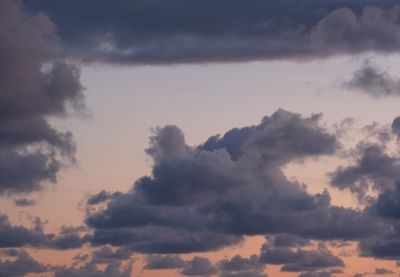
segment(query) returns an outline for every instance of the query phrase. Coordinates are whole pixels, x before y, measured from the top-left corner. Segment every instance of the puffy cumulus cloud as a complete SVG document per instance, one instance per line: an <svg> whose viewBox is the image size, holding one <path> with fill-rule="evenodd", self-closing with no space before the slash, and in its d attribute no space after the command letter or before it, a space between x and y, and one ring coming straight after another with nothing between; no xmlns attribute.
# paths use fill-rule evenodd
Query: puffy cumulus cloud
<svg viewBox="0 0 400 277"><path fill-rule="evenodd" d="M275 1L252 0L248 1L205 0L200 2L179 0L163 1L126 1L115 3L91 0L83 4L80 0L60 1L56 4L50 0L24 1L33 11L45 11L56 23L60 31L66 54L88 61L100 61L117 63L148 64L223 62L233 62L269 59L296 59L313 58L338 54L354 54L370 51L389 53L398 52L400 44L400 31L398 1L392 0L380 1L376 0L358 1L337 0L333 1L295 1L291 0Z"/></svg>
<svg viewBox="0 0 400 277"><path fill-rule="evenodd" d="M395 189L391 190L386 190L380 193L376 201L369 207L369 211L383 217L391 219L400 219L400 183L396 183Z"/></svg>
<svg viewBox="0 0 400 277"><path fill-rule="evenodd" d="M356 90L374 97L399 96L400 94L400 78L396 78L392 77L389 73L380 68L369 60L366 60L359 69L354 72L352 77L348 80L343 83L343 87L349 90Z"/></svg>
<svg viewBox="0 0 400 277"><path fill-rule="evenodd" d="M21 226L13 226L9 221L8 217L5 215L0 215L0 248L11 247L32 246L36 246L38 247L44 244L45 239L45 235L43 234L41 222L37 221L33 229Z"/></svg>
<svg viewBox="0 0 400 277"><path fill-rule="evenodd" d="M311 31L311 35L312 46L316 47L317 51L337 53L351 53L356 54L365 51L371 50L381 52L397 52L399 48L400 38L399 11L398 6L390 10L384 10L376 6L370 6L366 5L359 14L355 13L352 9L345 7L334 10L328 15L320 20L316 26Z"/></svg>
<svg viewBox="0 0 400 277"><path fill-rule="evenodd" d="M132 251L131 251L127 248L122 247L120 248L113 249L109 247L105 246L106 247L101 247L101 248L92 252L92 263L98 264L102 264L111 263L114 261L119 261L126 260L130 259L132 255Z"/></svg>
<svg viewBox="0 0 400 277"><path fill-rule="evenodd" d="M194 257L193 259L187 262L181 272L183 275L188 276L209 276L217 273L217 268L211 263L209 259L202 257Z"/></svg>
<svg viewBox="0 0 400 277"><path fill-rule="evenodd" d="M360 252L362 256L371 256L376 258L385 259L398 260L400 256L400 219L399 215L400 207L400 186L397 182L394 189L387 189L379 193L376 199L366 208L366 212L380 218L383 218L390 222L390 228L389 228L378 236L374 236L370 238L360 241Z"/></svg>
<svg viewBox="0 0 400 277"><path fill-rule="evenodd" d="M373 200L367 207L365 212L370 214L378 218L385 219L389 224L386 230L380 234L360 241L359 248L361 256L365 256L374 257L380 259L398 260L400 256L400 216L399 218L400 187L398 183L397 183L394 189L387 189L379 193L376 199Z"/></svg>
<svg viewBox="0 0 400 277"><path fill-rule="evenodd" d="M6 215L0 215L0 248L19 247L49 248L63 250L77 248L79 248L88 241L86 236L81 234L84 230L81 228L63 227L57 234L51 233L45 233L43 229L43 223L38 219L35 220L32 228L21 226L12 225Z"/></svg>
<svg viewBox="0 0 400 277"><path fill-rule="evenodd" d="M369 198L368 193L370 189L374 190L376 192L381 192L387 190L393 190L395 187L395 183L400 179L400 158L395 154L389 154L385 143L371 143L363 141L359 143L351 154L352 158L356 161L354 163L346 166L338 166L335 171L328 173L331 179L329 184L341 190L348 190L355 194L361 202Z"/></svg>
<svg viewBox="0 0 400 277"><path fill-rule="evenodd" d="M287 235L288 240L275 243L306 244L308 239L329 240L355 240L376 234L384 227L383 223L360 211L331 205L328 191L314 195L308 193L305 186L286 177L282 169L288 163L326 155L333 155L340 145L335 136L327 131L320 122L321 114L308 117L278 109L273 115L264 118L260 124L253 126L231 130L221 137L213 136L200 146L192 147L186 144L182 131L175 126L168 126L156 129L150 139L150 146L146 151L154 160L152 174L138 179L128 193L108 193L102 192L89 201L86 222L93 232L89 239L93 245L129 246L133 251L157 254L199 252L205 252L233 245L243 240L244 235L273 234L282 233ZM298 235L304 239L295 239L289 235ZM92 201L95 197L105 201Z"/></svg>
<svg viewBox="0 0 400 277"><path fill-rule="evenodd" d="M396 117L390 125L382 125L375 123L366 126L361 129L363 132L363 138L358 142L354 148L348 149L346 157L351 161L344 166L340 165L333 171L327 174L330 178L330 185L341 190L348 190L356 195L362 204L372 204L383 191L396 191L396 184L400 179L399 170L400 172L400 157L397 148L398 144L397 119Z"/></svg>
<svg viewBox="0 0 400 277"><path fill-rule="evenodd" d="M378 137L378 142L370 142L365 140L358 144L354 150L350 151L350 158L354 159L353 164L338 167L334 172L330 173L331 178L331 185L343 190L347 189L357 195L360 201L365 207L363 214L372 218L377 222L384 222L387 227L382 230L380 234L373 235L360 240L359 245L360 255L384 259L390 259L397 260L400 256L399 248L400 244L400 223L398 214L400 210L399 202L400 198L399 176L400 160L397 145L393 145L393 137L398 136L392 122L392 128L381 132L376 132L376 128L369 128L369 135L373 135Z"/></svg>
<svg viewBox="0 0 400 277"><path fill-rule="evenodd" d="M244 258L239 255L237 255L228 260L222 260L218 262L218 267L220 271L220 277L241 277L239 276L247 277L267 277L267 274L263 271L265 271L265 265L259 262L259 256L253 255L248 258Z"/></svg>
<svg viewBox="0 0 400 277"><path fill-rule="evenodd" d="M275 238L273 238L261 247L260 262L270 264L283 265L280 271L287 272L303 272L314 273L319 270L333 268L340 268L344 267L344 262L338 257L332 254L328 249L321 245L314 249L306 248L297 244L287 245L282 246L275 243Z"/></svg>
<svg viewBox="0 0 400 277"><path fill-rule="evenodd" d="M2 252L3 255L7 256L12 259L0 259L0 276L25 276L31 273L44 273L50 271L50 266L41 263L35 260L26 252L22 250L9 249Z"/></svg>
<svg viewBox="0 0 400 277"><path fill-rule="evenodd" d="M72 134L68 132L59 132L48 123L48 117L64 115L69 107L80 109L83 105L83 89L79 79L79 69L73 65L65 62L57 57L57 35L55 25L43 14L32 14L25 11L24 7L20 1L5 0L0 2L0 150L0 194L9 193L25 193L41 189L44 182L56 182L58 172L64 164L74 161L75 146L72 138Z"/></svg>
<svg viewBox="0 0 400 277"><path fill-rule="evenodd" d="M152 270L165 269L177 269L182 268L185 266L185 262L180 256L176 255L148 255L146 258L146 263L144 267L144 269Z"/></svg>
<svg viewBox="0 0 400 277"><path fill-rule="evenodd" d="M81 227L67 227L63 226L57 234L46 234L47 239L45 242L44 247L57 249L62 250L73 249L82 247L87 241L87 237L85 228Z"/></svg>

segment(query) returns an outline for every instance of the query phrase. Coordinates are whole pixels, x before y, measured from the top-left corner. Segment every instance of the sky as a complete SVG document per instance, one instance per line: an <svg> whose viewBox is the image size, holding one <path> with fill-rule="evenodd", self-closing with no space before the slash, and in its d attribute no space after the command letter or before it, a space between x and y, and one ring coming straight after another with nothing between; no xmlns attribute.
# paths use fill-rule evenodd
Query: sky
<svg viewBox="0 0 400 277"><path fill-rule="evenodd" d="M394 0L128 0L115 1L95 0L0 0L0 276L114 277L199 276L226 277L332 277L400 276L400 111L400 5Z"/></svg>

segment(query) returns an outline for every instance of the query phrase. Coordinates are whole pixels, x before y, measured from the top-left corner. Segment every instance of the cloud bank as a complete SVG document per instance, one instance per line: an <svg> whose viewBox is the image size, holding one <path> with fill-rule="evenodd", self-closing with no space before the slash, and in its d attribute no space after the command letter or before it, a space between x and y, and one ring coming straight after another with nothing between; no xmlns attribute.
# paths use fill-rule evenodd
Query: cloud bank
<svg viewBox="0 0 400 277"><path fill-rule="evenodd" d="M45 11L59 28L65 54L89 62L97 61L124 64L150 64L234 62L281 59L303 59L318 58L341 54L356 54L372 51L383 53L397 53L400 48L400 31L398 2L393 0L380 1L376 0L358 1L337 0L333 1L301 0L268 1L260 0L243 1L239 0L229 1L223 0L187 1L183 0L153 1L142 0L113 2L101 0L92 0L83 2L76 0L68 1L32 0L24 2L32 11Z"/></svg>

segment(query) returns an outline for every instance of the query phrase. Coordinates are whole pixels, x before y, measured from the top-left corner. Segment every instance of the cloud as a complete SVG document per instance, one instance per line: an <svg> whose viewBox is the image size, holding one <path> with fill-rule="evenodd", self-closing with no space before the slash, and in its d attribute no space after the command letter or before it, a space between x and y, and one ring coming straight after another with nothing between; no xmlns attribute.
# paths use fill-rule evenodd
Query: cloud
<svg viewBox="0 0 400 277"><path fill-rule="evenodd" d="M348 189L353 193L357 195L359 200L362 201L367 197L368 190L371 188L378 192L384 191L395 187L395 183L400 177L400 161L399 157L391 155L386 152L385 146L375 143L368 143L361 142L357 146L353 154L356 163L346 166L340 166L336 168L336 170L328 174L331 178L330 182L332 186L342 190Z"/></svg>
<svg viewBox="0 0 400 277"><path fill-rule="evenodd" d="M26 11L20 1L5 0L0 3L0 107L0 194L25 193L42 189L44 183L57 181L57 175L62 166L68 163L74 162L75 147L71 132L59 132L48 123L48 118L54 116L63 116L70 107L77 109L83 108L83 88L79 79L79 69L75 66L65 62L57 56L57 35L55 26L44 13L32 14Z"/></svg>
<svg viewBox="0 0 400 277"><path fill-rule="evenodd" d="M193 259L187 262L186 263L185 267L182 269L181 273L186 276L209 276L214 274L217 273L217 269L207 258L201 257L194 257Z"/></svg>
<svg viewBox="0 0 400 277"><path fill-rule="evenodd" d="M369 208L370 212L372 212L382 217L393 219L400 219L400 183L396 183L395 189L389 189L384 191L380 193L375 203L372 204Z"/></svg>
<svg viewBox="0 0 400 277"><path fill-rule="evenodd" d="M273 247L301 247L306 246L310 244L310 240L302 238L301 237L289 234L276 234L271 240L271 244L272 242Z"/></svg>
<svg viewBox="0 0 400 277"><path fill-rule="evenodd" d="M0 215L0 248L11 247L34 246L38 247L42 245L45 241L45 237L42 231L41 222L36 222L36 226L32 229L21 226L13 226L9 221L7 215Z"/></svg>
<svg viewBox="0 0 400 277"><path fill-rule="evenodd" d="M259 262L259 257L253 255L248 258L244 258L239 255L237 255L228 260L222 260L218 262L218 267L220 271L220 277L237 277L241 276L246 277L266 277L268 276L264 273L265 265Z"/></svg>
<svg viewBox="0 0 400 277"><path fill-rule="evenodd" d="M272 264L283 265L280 271L287 272L307 272L319 270L326 268L344 267L344 261L334 255L327 249L321 245L314 249L304 249L298 246L294 247L281 246L277 246L272 242L269 241L261 247L260 262L268 264Z"/></svg>
<svg viewBox="0 0 400 277"><path fill-rule="evenodd" d="M85 228L81 227L64 227L59 230L58 234L47 234L46 236L47 238L44 246L48 248L53 248L61 250L73 249L82 247L87 241L87 236L85 236Z"/></svg>
<svg viewBox="0 0 400 277"><path fill-rule="evenodd" d="M400 96L400 78L393 78L390 74L368 60L366 60L359 69L354 72L350 80L344 82L343 87L349 90L357 90L361 92L377 98L389 96Z"/></svg>
<svg viewBox="0 0 400 277"><path fill-rule="evenodd" d="M316 272L312 272L313 271L309 272L304 272L300 274L299 273L299 277L331 277L332 275L332 273L330 272L322 271Z"/></svg>
<svg viewBox="0 0 400 277"><path fill-rule="evenodd" d="M148 255L146 258L146 263L144 267L144 269L152 270L165 269L175 269L182 268L185 266L185 262L180 256L176 255Z"/></svg>
<svg viewBox="0 0 400 277"><path fill-rule="evenodd" d="M113 249L109 247L106 246L92 252L92 263L98 264L102 264L111 263L115 261L127 260L131 258L132 254L132 252L127 248L122 247L120 248Z"/></svg>
<svg viewBox="0 0 400 277"><path fill-rule="evenodd" d="M73 267L59 266L54 268L54 277L79 277L83 276L88 277L107 277L111 276L118 277L130 277L132 270L132 263L129 263L124 269L119 262L114 262L116 263L111 263L106 266L104 270L100 269L94 264L88 263L81 267Z"/></svg>
<svg viewBox="0 0 400 277"><path fill-rule="evenodd" d="M384 224L377 224L376 219L359 211L331 205L328 191L312 195L308 193L305 186L294 180L289 180L281 169L290 162L301 162L309 158L316 158L322 155L334 155L340 145L335 136L322 127L320 121L322 115L312 115L308 117L282 110L279 110L269 117L265 117L259 125L231 130L221 137L212 136L206 143L194 147L187 145L182 131L175 126L168 126L156 129L150 139L150 147L145 151L155 160L151 175L140 178L135 182L133 189L126 193L116 193L100 206L90 201L86 222L93 233L89 238L93 245L99 246L103 245L126 246L137 252L160 254L175 253L206 252L237 244L242 241L245 235L285 234L303 237L290 243L307 243L307 239L328 240L357 240L380 232Z"/></svg>
<svg viewBox="0 0 400 277"><path fill-rule="evenodd" d="M340 54L355 54L371 51L390 53L398 52L400 44L399 10L395 5L399 3L393 0L381 1L374 0L362 1L346 1L342 0L330 1L268 1L254 0L245 2L238 0L228 2L207 0L199 2L178 0L168 1L129 1L116 4L105 1L89 1L84 5L78 1L68 1L60 2L56 5L51 0L39 1L24 1L32 11L44 11L53 19L59 28L66 55L76 57L86 61L98 61L127 64L156 64L222 62L237 62L257 60L317 58Z"/></svg>
<svg viewBox="0 0 400 277"><path fill-rule="evenodd" d="M400 237L399 220L400 218L398 214L400 209L399 201L400 199L400 186L397 182L395 188L386 190L379 193L376 199L368 206L365 211L373 216L384 219L391 224L386 229L386 230L379 235L373 236L360 241L359 245L360 255L363 256L372 257L382 259L398 260L400 256Z"/></svg>
<svg viewBox="0 0 400 277"><path fill-rule="evenodd" d="M375 268L375 274L379 275L394 274L394 272L392 272L392 271L385 268L379 267L381 268Z"/></svg>
<svg viewBox="0 0 400 277"><path fill-rule="evenodd" d="M400 137L400 117L396 117L392 122L391 128L393 133L398 137Z"/></svg>
<svg viewBox="0 0 400 277"><path fill-rule="evenodd" d="M14 204L17 206L22 207L35 206L37 204L37 200L33 199L25 198L18 198L14 200Z"/></svg>
<svg viewBox="0 0 400 277"><path fill-rule="evenodd" d="M50 267L39 262L35 260L26 252L23 250L10 249L3 251L3 255L4 254L15 259L11 260L4 260L0 259L0 276L25 276L30 273L44 273L49 271Z"/></svg>
<svg viewBox="0 0 400 277"><path fill-rule="evenodd" d="M84 230L80 228L63 227L57 234L51 233L45 233L43 229L43 223L38 219L35 220L32 228L21 226L12 225L6 215L0 215L0 248L19 247L49 248L63 250L83 247L82 246L87 242L87 237L81 234Z"/></svg>
<svg viewBox="0 0 400 277"><path fill-rule="evenodd" d="M74 262L72 266L53 266L52 269L55 277L79 277L83 276L94 277L106 277L110 276L121 277L130 277L133 269L133 260L131 259L132 253L128 248L119 248L101 247L101 248L93 250L89 259L89 255L83 255L79 254L73 258Z"/></svg>

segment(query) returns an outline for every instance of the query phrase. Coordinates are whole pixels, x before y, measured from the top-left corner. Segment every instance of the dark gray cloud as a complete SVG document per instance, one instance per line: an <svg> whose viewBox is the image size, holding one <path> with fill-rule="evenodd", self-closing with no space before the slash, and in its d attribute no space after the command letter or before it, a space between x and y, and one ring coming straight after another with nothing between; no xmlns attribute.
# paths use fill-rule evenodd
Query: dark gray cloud
<svg viewBox="0 0 400 277"><path fill-rule="evenodd" d="M93 249L91 254L79 254L74 257L73 260L72 266L54 266L50 268L56 277L79 277L83 276L94 277L112 276L121 277L130 277L133 269L133 260L131 259L132 253L128 248L120 247L122 248L113 248L105 246L98 249Z"/></svg>
<svg viewBox="0 0 400 277"><path fill-rule="evenodd" d="M270 238L270 242L273 247L302 247L308 245L311 241L295 235L287 234L278 234Z"/></svg>
<svg viewBox="0 0 400 277"><path fill-rule="evenodd" d="M322 155L333 155L339 147L336 137L323 128L320 123L321 114L306 117L286 111L279 110L269 117L265 117L259 125L230 131L220 138L215 136L199 147L191 147L186 144L181 130L174 126L155 129L147 152L154 160L152 174L141 178L136 181L133 189L126 193L117 193L110 197L99 197L107 200L102 207L89 208L86 222L93 231L90 241L95 245L129 246L134 251L148 253L181 253L210 251L233 245L243 240L243 235L272 234L287 234L286 243L303 245L307 243L307 239L334 240L355 240L370 236L379 232L383 225L377 224L376 219L359 211L331 205L329 193L325 192L313 195L309 194L304 185L289 179L284 175L282 167L293 161L301 162L308 158L315 158ZM276 244L283 243L277 236ZM98 196L110 195L101 192ZM293 234L303 238L292 238Z"/></svg>
<svg viewBox="0 0 400 277"><path fill-rule="evenodd" d="M122 247L114 249L110 248L111 247L104 246L99 249L92 252L92 263L99 264L104 264L111 263L115 261L129 260L130 259L132 255L132 251L130 251L130 249Z"/></svg>
<svg viewBox="0 0 400 277"><path fill-rule="evenodd" d="M374 97L399 96L400 94L400 78L392 77L389 73L384 70L380 68L375 64L368 60L366 60L359 69L354 72L350 80L344 81L343 86L347 89L352 90L356 90Z"/></svg>
<svg viewBox="0 0 400 277"><path fill-rule="evenodd" d="M87 239L83 233L84 229L80 228L63 227L57 234L51 233L45 233L43 229L43 224L38 218L34 222L34 226L30 228L11 224L7 216L0 214L0 248L19 247L49 248L63 250L77 248L81 248L87 241Z"/></svg>
<svg viewBox="0 0 400 277"><path fill-rule="evenodd" d="M327 268L339 268L344 267L344 261L334 255L330 251L321 245L314 249L304 249L301 247L297 247L275 246L273 242L268 242L262 246L260 257L260 263L283 265L280 271L289 272L304 272L315 271Z"/></svg>
<svg viewBox="0 0 400 277"><path fill-rule="evenodd" d="M299 274L299 277L331 277L333 274L331 272L323 271L316 272L310 271L312 272L304 272Z"/></svg>
<svg viewBox="0 0 400 277"><path fill-rule="evenodd" d="M39 262L35 260L26 252L22 250L8 249L10 250L4 250L2 254L7 256L13 258L13 260L4 260L0 259L0 276L4 277L19 276L25 276L31 273L44 273L49 271L50 267Z"/></svg>
<svg viewBox="0 0 400 277"><path fill-rule="evenodd" d="M371 214L381 219L385 219L388 224L385 231L380 234L361 240L359 244L359 252L361 256L372 257L379 259L398 260L400 256L400 223L398 214L396 214L396 209L398 209L399 191L398 186L395 191L389 190L385 191L379 194L378 198L369 206L366 208L366 212Z"/></svg>
<svg viewBox="0 0 400 277"><path fill-rule="evenodd" d="M53 248L61 250L73 249L82 247L87 241L87 237L85 234L85 228L81 227L64 227L59 230L58 234L47 234L47 239L44 246L48 248Z"/></svg>
<svg viewBox="0 0 400 277"><path fill-rule="evenodd" d="M400 220L400 183L396 183L395 188L390 190L386 190L380 193L376 201L369 207L369 211L382 217Z"/></svg>
<svg viewBox="0 0 400 277"><path fill-rule="evenodd" d="M33 14L26 12L20 1L5 0L0 2L0 128L0 194L9 193L25 193L41 189L45 182L57 182L57 174L64 164L74 162L75 149L72 134L68 132L59 132L48 123L48 117L65 115L69 107L79 109L83 106L83 88L79 79L79 69L73 65L66 63L57 57L57 35L55 25L43 14Z"/></svg>
<svg viewBox="0 0 400 277"><path fill-rule="evenodd" d="M265 264L259 263L259 256L253 255L248 258L244 258L239 255L237 255L228 260L222 260L218 262L218 267L220 271L220 277L237 277L241 276L246 277L268 277L264 272L265 268Z"/></svg>
<svg viewBox="0 0 400 277"><path fill-rule="evenodd" d="M176 255L148 255L146 258L146 263L144 267L144 269L152 270L165 269L175 269L182 268L185 266L185 262L180 256Z"/></svg>
<svg viewBox="0 0 400 277"><path fill-rule="evenodd" d="M199 2L178 0L162 1L126 1L117 3L90 0L84 4L77 0L54 3L50 0L25 1L31 10L46 12L59 28L65 51L68 55L80 58L87 61L101 61L117 63L150 64L219 62L246 61L268 59L302 59L349 53L354 54L370 51L389 53L398 52L400 44L399 12L395 0L377 0L357 1L339 0L331 1L301 0L267 1L257 0L245 1L207 0Z"/></svg>
<svg viewBox="0 0 400 277"><path fill-rule="evenodd" d="M211 263L209 259L202 257L195 257L191 260L186 262L185 266L184 267L181 272L183 275L188 276L209 276L214 274L217 273L217 268Z"/></svg>
<svg viewBox="0 0 400 277"><path fill-rule="evenodd" d="M392 234L392 236L383 235L382 237L377 237L377 238L361 242L360 247L360 252L362 256L374 257L380 259L386 259L397 260L400 256L400 245L399 234Z"/></svg>
<svg viewBox="0 0 400 277"><path fill-rule="evenodd" d="M397 182L400 177L400 160L397 156L389 155L386 151L385 147L376 143L359 143L354 153L355 163L348 166L340 166L333 172L329 173L331 180L331 185L342 190L347 189L358 196L359 200L365 199L367 192L371 188L379 192L389 189L394 189L396 180Z"/></svg>
<svg viewBox="0 0 400 277"><path fill-rule="evenodd" d="M391 127L393 133L398 137L400 137L400 117L396 117L392 122Z"/></svg>
<svg viewBox="0 0 400 277"><path fill-rule="evenodd" d="M385 268L379 267L380 268L375 268L375 274L380 275L394 274L394 272Z"/></svg>
<svg viewBox="0 0 400 277"><path fill-rule="evenodd" d="M127 267L123 267L120 262L114 262L107 265L103 270L99 268L93 263L88 263L80 267L73 267L59 266L53 268L55 277L83 277L81 276L90 277L107 277L111 276L116 277L130 277L132 270L132 263L128 263Z"/></svg>
<svg viewBox="0 0 400 277"><path fill-rule="evenodd" d="M98 205L98 204L106 202L106 201L111 199L114 196L118 195L118 193L110 193L103 190L103 191L100 192L90 196L87 200L87 204L90 205Z"/></svg>
<svg viewBox="0 0 400 277"><path fill-rule="evenodd" d="M23 207L35 206L37 204L37 200L33 199L25 198L18 198L14 200L14 203L16 206Z"/></svg>
<svg viewBox="0 0 400 277"><path fill-rule="evenodd" d="M7 215L0 215L0 248L10 247L33 246L39 247L39 246L43 245L46 239L44 233L43 235L42 229L41 222L36 222L36 226L33 228L29 228L21 226L13 226L9 221Z"/></svg>

